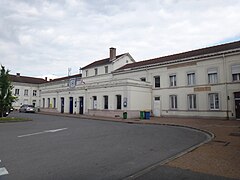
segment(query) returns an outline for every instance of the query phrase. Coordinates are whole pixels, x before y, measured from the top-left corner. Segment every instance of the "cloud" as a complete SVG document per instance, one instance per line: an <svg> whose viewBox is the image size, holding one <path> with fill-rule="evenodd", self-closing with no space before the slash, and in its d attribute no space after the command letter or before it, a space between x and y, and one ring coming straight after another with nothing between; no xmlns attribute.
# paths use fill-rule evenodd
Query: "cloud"
<svg viewBox="0 0 240 180"><path fill-rule="evenodd" d="M240 7L240 2L236 0L215 0L209 1L205 0L199 1L191 0L187 1L169 0L162 1L158 0L144 1L146 0L134 0L130 1L126 0L118 1L104 0L100 1L96 0L61 0L57 1L47 0L40 1L34 0L17 0L13 1L3 0L0 3L0 63L6 66L12 73L21 72L21 74L32 76L42 76L53 74L60 76L67 75L68 66L72 68L72 73L78 73L78 69L95 60L107 57L109 47L116 47L119 54L129 52L137 61L194 49L217 44L229 40L240 40L240 25L238 22L240 18L238 11Z"/></svg>

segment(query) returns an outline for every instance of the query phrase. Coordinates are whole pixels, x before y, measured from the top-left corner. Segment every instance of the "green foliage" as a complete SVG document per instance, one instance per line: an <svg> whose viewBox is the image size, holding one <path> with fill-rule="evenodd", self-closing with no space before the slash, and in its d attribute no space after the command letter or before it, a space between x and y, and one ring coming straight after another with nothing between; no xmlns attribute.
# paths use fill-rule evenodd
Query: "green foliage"
<svg viewBox="0 0 240 180"><path fill-rule="evenodd" d="M0 119L0 123L15 122L19 122L32 121L32 119L26 118L11 117L3 117L1 118Z"/></svg>
<svg viewBox="0 0 240 180"><path fill-rule="evenodd" d="M12 87L10 80L9 79L9 70L5 70L5 67L1 65L0 76L0 117L2 117L4 113L4 112L9 111L9 110L12 106L12 103L17 99L12 94L13 85Z"/></svg>

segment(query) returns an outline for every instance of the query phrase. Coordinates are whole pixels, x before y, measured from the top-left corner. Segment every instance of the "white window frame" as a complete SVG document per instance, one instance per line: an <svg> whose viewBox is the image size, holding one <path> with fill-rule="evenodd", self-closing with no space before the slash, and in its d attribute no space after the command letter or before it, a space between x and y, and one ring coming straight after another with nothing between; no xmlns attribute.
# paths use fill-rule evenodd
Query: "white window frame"
<svg viewBox="0 0 240 180"><path fill-rule="evenodd" d="M170 103L169 101L170 109L177 109L178 108L177 99L177 95L170 95L169 98Z"/></svg>
<svg viewBox="0 0 240 180"><path fill-rule="evenodd" d="M19 96L20 94L20 89L15 89L15 96Z"/></svg>
<svg viewBox="0 0 240 180"><path fill-rule="evenodd" d="M37 90L33 90L33 96L37 96Z"/></svg>
<svg viewBox="0 0 240 180"><path fill-rule="evenodd" d="M24 96L28 96L28 89L24 89Z"/></svg>
<svg viewBox="0 0 240 180"><path fill-rule="evenodd" d="M196 110L197 108L197 99L196 94L188 94L187 97L188 105L188 109L191 110Z"/></svg>
<svg viewBox="0 0 240 180"><path fill-rule="evenodd" d="M232 76L232 80L233 82L240 81L240 64L234 64L236 65L232 65L231 68ZM234 76L236 76L236 79L234 79Z"/></svg>
<svg viewBox="0 0 240 180"><path fill-rule="evenodd" d="M95 76L98 75L98 68L94 68L94 72Z"/></svg>
<svg viewBox="0 0 240 180"><path fill-rule="evenodd" d="M103 109L108 110L109 108L109 96L108 95L104 95L103 98ZM107 104L104 103L108 102L107 103ZM107 100L107 101L106 102L106 100Z"/></svg>
<svg viewBox="0 0 240 180"><path fill-rule="evenodd" d="M109 70L108 66L106 66L104 67L105 71L105 75L106 74L109 72L108 68Z"/></svg>
<svg viewBox="0 0 240 180"><path fill-rule="evenodd" d="M177 79L176 74L172 74L170 75L169 76L169 85L170 87L174 87L177 86L177 81L176 77Z"/></svg>
<svg viewBox="0 0 240 180"><path fill-rule="evenodd" d="M155 76L154 77L154 87L156 88L160 88L161 86L161 80L159 75ZM156 87L156 78L159 78L159 86Z"/></svg>
<svg viewBox="0 0 240 180"><path fill-rule="evenodd" d="M197 84L196 83L196 73L194 72L187 72L187 85L190 86Z"/></svg>
<svg viewBox="0 0 240 180"><path fill-rule="evenodd" d="M208 77L207 75L208 79L208 84L214 84L218 83L218 69L216 68L209 68L207 72Z"/></svg>
<svg viewBox="0 0 240 180"><path fill-rule="evenodd" d="M208 96L209 109L212 110L219 110L220 108L220 98L219 93L209 93Z"/></svg>

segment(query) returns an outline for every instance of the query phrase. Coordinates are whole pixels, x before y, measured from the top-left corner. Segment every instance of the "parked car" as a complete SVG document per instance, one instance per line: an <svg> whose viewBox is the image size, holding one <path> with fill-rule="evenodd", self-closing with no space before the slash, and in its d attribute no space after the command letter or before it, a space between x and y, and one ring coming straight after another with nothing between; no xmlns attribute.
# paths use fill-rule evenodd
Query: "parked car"
<svg viewBox="0 0 240 180"><path fill-rule="evenodd" d="M23 112L27 113L28 112L35 113L35 107L32 105L22 105L19 110L19 112Z"/></svg>
<svg viewBox="0 0 240 180"><path fill-rule="evenodd" d="M0 117L4 117L8 116L10 112L8 111L4 111L2 112L4 113L0 112Z"/></svg>

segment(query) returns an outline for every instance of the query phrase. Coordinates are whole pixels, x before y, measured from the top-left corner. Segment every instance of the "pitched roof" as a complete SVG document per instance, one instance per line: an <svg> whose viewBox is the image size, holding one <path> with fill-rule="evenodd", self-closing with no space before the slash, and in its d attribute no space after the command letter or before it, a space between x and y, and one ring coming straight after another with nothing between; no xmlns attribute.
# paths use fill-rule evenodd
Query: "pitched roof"
<svg viewBox="0 0 240 180"><path fill-rule="evenodd" d="M109 56L108 58L103 59L95 61L92 63L82 68L83 69L85 69L95 67L106 65L111 63ZM117 55L116 58L117 59L122 56L128 53L123 53L125 54Z"/></svg>
<svg viewBox="0 0 240 180"><path fill-rule="evenodd" d="M26 83L37 84L41 84L47 82L47 81L41 78L29 77L23 76L13 75L9 75L10 81L15 82Z"/></svg>
<svg viewBox="0 0 240 180"><path fill-rule="evenodd" d="M49 82L54 82L64 80L78 77L82 77L82 74L74 74L76 75L67 76L59 78L54 79L46 82L46 83Z"/></svg>
<svg viewBox="0 0 240 180"><path fill-rule="evenodd" d="M230 50L240 48L240 41L235 41L237 42L225 43L227 44L218 45L210 47L199 49L181 53L165 56L147 60L137 62L129 64L127 64L124 66L116 70L116 71L120 71L126 69L133 68L144 67L148 65L152 65L160 63L168 62L177 60L190 58L204 55L216 53Z"/></svg>

